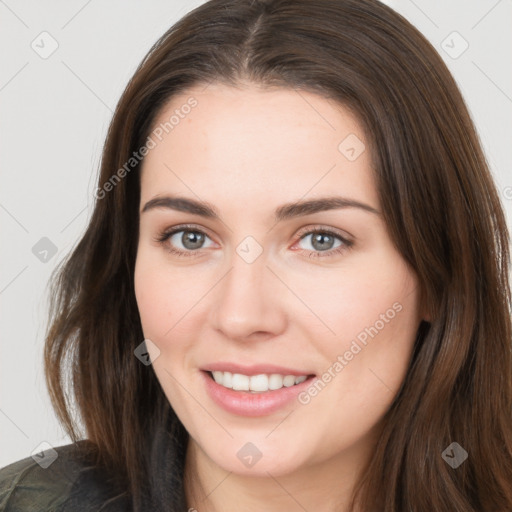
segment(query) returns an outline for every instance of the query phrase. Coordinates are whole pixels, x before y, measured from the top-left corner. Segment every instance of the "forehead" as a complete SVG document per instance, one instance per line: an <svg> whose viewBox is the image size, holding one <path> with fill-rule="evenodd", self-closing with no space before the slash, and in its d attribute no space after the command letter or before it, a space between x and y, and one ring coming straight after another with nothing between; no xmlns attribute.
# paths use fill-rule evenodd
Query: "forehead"
<svg viewBox="0 0 512 512"><path fill-rule="evenodd" d="M281 201L338 193L378 205L371 166L370 154L362 127L354 116L344 106L313 93L286 88L265 89L255 86L233 87L217 84L192 88L173 97L159 113L155 121L150 136L155 144L145 158L142 166L141 201L169 192L194 194L205 199L231 198L233 206L261 205L261 199Z"/></svg>

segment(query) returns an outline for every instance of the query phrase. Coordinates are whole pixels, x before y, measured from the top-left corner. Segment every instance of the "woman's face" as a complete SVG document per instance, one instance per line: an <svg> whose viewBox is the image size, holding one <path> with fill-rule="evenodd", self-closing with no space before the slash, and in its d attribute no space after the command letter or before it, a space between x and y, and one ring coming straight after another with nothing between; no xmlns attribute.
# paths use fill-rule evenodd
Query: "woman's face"
<svg viewBox="0 0 512 512"><path fill-rule="evenodd" d="M166 396L204 458L227 471L255 476L282 475L313 466L370 456L382 419L404 380L420 318L418 281L392 243L382 219L368 145L360 124L346 109L318 95L290 89L263 90L252 86L240 89L216 84L194 88L174 98L159 115L149 140L141 178L140 233L135 272L136 298L155 373Z"/></svg>

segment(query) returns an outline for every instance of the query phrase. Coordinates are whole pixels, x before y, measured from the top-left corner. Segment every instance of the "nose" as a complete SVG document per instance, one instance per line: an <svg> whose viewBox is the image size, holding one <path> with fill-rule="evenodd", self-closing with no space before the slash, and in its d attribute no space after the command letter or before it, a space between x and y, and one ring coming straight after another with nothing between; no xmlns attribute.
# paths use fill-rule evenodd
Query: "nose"
<svg viewBox="0 0 512 512"><path fill-rule="evenodd" d="M286 287L267 266L267 261L263 254L254 262L248 263L234 253L232 266L222 280L218 283L216 293L213 294L212 321L213 326L227 338L239 341L247 341L272 338L285 330L287 319L285 304Z"/></svg>

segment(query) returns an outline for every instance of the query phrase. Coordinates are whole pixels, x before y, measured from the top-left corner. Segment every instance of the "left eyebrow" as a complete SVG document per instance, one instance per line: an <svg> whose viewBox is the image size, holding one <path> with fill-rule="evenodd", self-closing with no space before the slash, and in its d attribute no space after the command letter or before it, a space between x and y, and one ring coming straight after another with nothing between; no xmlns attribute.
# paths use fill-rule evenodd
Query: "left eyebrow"
<svg viewBox="0 0 512 512"><path fill-rule="evenodd" d="M277 222L288 219L313 214L319 212L336 209L351 208L358 208L377 215L381 215L378 210L367 204L353 199L334 196L285 204L275 210L275 219Z"/></svg>
<svg viewBox="0 0 512 512"><path fill-rule="evenodd" d="M275 210L274 215L275 221L277 222L329 210L348 208L357 208L370 213L380 215L379 211L373 207L367 204L353 199L334 196L283 204ZM141 212L143 213L152 209L161 208L171 209L212 219L220 220L220 215L216 208L209 203L179 196L163 196L152 199L145 204Z"/></svg>

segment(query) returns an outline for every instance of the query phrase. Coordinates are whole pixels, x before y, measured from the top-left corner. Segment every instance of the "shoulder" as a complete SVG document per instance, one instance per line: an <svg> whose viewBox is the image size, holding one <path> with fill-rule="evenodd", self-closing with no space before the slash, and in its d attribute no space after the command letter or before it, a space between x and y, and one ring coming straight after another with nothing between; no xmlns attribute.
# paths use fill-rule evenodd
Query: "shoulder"
<svg viewBox="0 0 512 512"><path fill-rule="evenodd" d="M91 442L84 440L46 450L38 454L22 459L0 469L0 511L11 512L43 511L52 512L62 512L66 511L81 512L91 511L118 512L131 510L130 501L126 494L115 490L114 486L109 483L108 475L93 464Z"/></svg>

